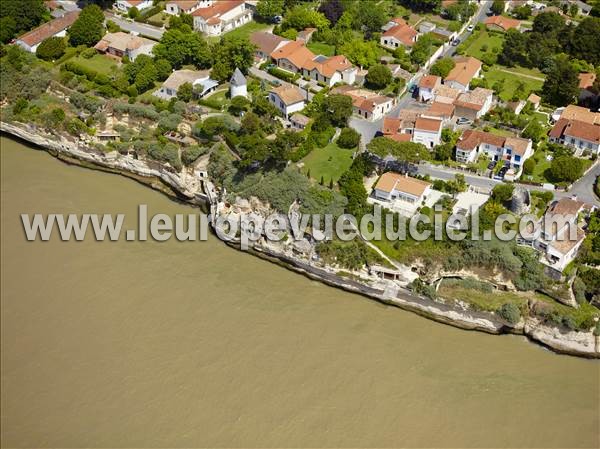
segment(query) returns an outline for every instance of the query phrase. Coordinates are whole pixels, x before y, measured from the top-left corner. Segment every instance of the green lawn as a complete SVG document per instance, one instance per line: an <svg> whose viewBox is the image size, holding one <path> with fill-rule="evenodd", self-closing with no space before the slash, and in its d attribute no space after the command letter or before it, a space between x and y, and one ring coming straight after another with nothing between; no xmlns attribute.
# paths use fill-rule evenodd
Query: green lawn
<svg viewBox="0 0 600 449"><path fill-rule="evenodd" d="M518 74L507 73L500 70L499 66L495 66L493 68L484 73L484 77L487 81L489 87L492 88L498 82L504 81L504 85L499 97L505 101L510 101L521 83L523 83L524 89L519 94L519 98L526 99L532 91L537 91L541 89L543 84L543 81L536 80L519 76Z"/></svg>
<svg viewBox="0 0 600 449"><path fill-rule="evenodd" d="M326 56L333 56L335 52L335 46L327 44L322 42L311 41L307 44L307 48L311 50L314 53L318 55L319 54Z"/></svg>
<svg viewBox="0 0 600 449"><path fill-rule="evenodd" d="M501 51L504 40L504 36L496 33L489 33L483 29L477 36L475 33L473 38L469 38L465 43L467 46L465 50L465 55L471 56L481 60L485 54L494 54L493 49L495 48ZM484 50L485 46L487 46L486 50Z"/></svg>
<svg viewBox="0 0 600 449"><path fill-rule="evenodd" d="M248 23L225 34L225 36L234 37L232 36L248 38L251 34L257 31L262 31L266 30L269 26L268 24L260 23L253 21Z"/></svg>
<svg viewBox="0 0 600 449"><path fill-rule="evenodd" d="M492 134L493 134L504 137L515 137L515 133L507 130L492 127L488 127L490 128L486 130Z"/></svg>
<svg viewBox="0 0 600 449"><path fill-rule="evenodd" d="M109 76L114 74L119 70L117 62L113 59L104 55L98 54L88 59L78 56L70 59L80 65L88 68L102 74Z"/></svg>
<svg viewBox="0 0 600 449"><path fill-rule="evenodd" d="M310 170L311 177L319 182L322 176L327 186L332 178L335 183L342 174L349 168L352 163L352 155L355 150L349 149L342 149L334 142L323 148L317 148L311 151L302 161L305 164L303 169L306 174Z"/></svg>

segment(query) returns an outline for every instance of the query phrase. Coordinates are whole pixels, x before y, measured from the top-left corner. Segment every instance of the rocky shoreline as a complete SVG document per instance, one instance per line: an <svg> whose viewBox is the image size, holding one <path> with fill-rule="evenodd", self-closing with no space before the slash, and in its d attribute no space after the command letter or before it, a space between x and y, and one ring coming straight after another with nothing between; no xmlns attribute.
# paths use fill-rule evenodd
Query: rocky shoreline
<svg viewBox="0 0 600 449"><path fill-rule="evenodd" d="M334 271L314 266L304 260L266 246L257 245L248 251L254 255L331 286L362 295L380 302L407 310L436 321L466 330L475 330L492 334L514 334L521 335L558 353L588 358L600 359L600 336L595 336L590 332L567 331L546 325L534 318L527 317L515 326L510 326L493 313L478 312L432 300L399 286L392 296L386 291L338 274ZM64 162L90 168L123 175L166 194L171 198L213 211L217 210L216 201L207 186L209 182L200 183L195 179L183 176L158 163L144 161L114 153L104 153L52 135L43 135L33 127L0 122L0 131L43 149ZM226 242L229 246L239 249L237 242Z"/></svg>

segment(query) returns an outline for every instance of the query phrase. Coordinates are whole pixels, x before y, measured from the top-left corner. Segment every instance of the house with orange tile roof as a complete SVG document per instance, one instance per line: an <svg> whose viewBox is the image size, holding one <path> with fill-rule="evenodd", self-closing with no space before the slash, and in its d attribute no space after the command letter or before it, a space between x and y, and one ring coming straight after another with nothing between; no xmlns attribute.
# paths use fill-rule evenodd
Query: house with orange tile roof
<svg viewBox="0 0 600 449"><path fill-rule="evenodd" d="M304 109L306 100L305 96L299 88L292 85L288 84L273 88L269 92L269 100L284 116L287 119L294 113Z"/></svg>
<svg viewBox="0 0 600 449"><path fill-rule="evenodd" d="M380 38L380 44L385 47L391 49L395 49L400 47L411 48L417 40L418 32L413 27L409 25L401 18L395 18L384 28L388 27L382 34Z"/></svg>
<svg viewBox="0 0 600 449"><path fill-rule="evenodd" d="M418 84L419 90L419 101L428 101L434 98L434 90L441 85L441 77L434 75L425 75L420 79Z"/></svg>
<svg viewBox="0 0 600 449"><path fill-rule="evenodd" d="M441 133L443 126L443 120L439 117L424 115L422 115L416 119L412 134L412 142L422 144L429 149L431 149L441 143Z"/></svg>
<svg viewBox="0 0 600 449"><path fill-rule="evenodd" d="M571 119L561 118L555 124L549 134L549 141L565 145L575 149L575 155L580 156L586 151L595 154L600 155L600 123L596 124Z"/></svg>
<svg viewBox="0 0 600 449"><path fill-rule="evenodd" d="M594 112L587 108L575 105L567 105L560 113L559 119L576 120L591 124L600 124L600 112ZM560 111L560 107L556 112Z"/></svg>
<svg viewBox="0 0 600 449"><path fill-rule="evenodd" d="M475 130L467 130L463 132L456 145L456 161L467 164L476 162L480 154L485 154L496 162L502 161L511 168L512 173L507 175L518 179L522 172L523 162L533 155L532 141L528 139L500 136L487 132Z"/></svg>
<svg viewBox="0 0 600 449"><path fill-rule="evenodd" d="M15 43L26 50L32 53L35 53L40 43L51 37L65 37L68 29L77 19L79 15L79 11L67 12L64 16L55 19L43 24L36 28L22 35L16 39Z"/></svg>
<svg viewBox="0 0 600 449"><path fill-rule="evenodd" d="M454 102L455 110L455 116L472 120L477 120L487 113L491 109L493 102L493 91L485 88L477 87L472 91L464 92L460 94Z"/></svg>
<svg viewBox="0 0 600 449"><path fill-rule="evenodd" d="M379 41L382 46L393 50L399 47L410 48L417 42L417 37L419 34L416 30L399 17L391 21L395 23L392 27L382 33Z"/></svg>
<svg viewBox="0 0 600 449"><path fill-rule="evenodd" d="M251 21L253 16L253 9L248 6L244 0L201 0L199 8L195 9L192 13L194 29L208 36L217 36L237 28Z"/></svg>
<svg viewBox="0 0 600 449"><path fill-rule="evenodd" d="M302 41L290 41L282 45L277 47L270 55L272 59L278 67L293 73L300 73L302 69L312 62L316 55L309 50Z"/></svg>
<svg viewBox="0 0 600 449"><path fill-rule="evenodd" d="M271 57L280 68L287 70L293 73L299 73L306 77L322 83L330 87L337 83L353 84L356 80L356 76L358 72L357 68L343 55L338 55L327 57L320 55L316 55L309 50L301 40L291 41L279 46L271 53Z"/></svg>
<svg viewBox="0 0 600 449"><path fill-rule="evenodd" d="M381 118L391 110L395 103L395 98L380 95L368 90L346 85L332 89L331 93L349 96L352 100L353 106L353 112L359 116L368 120L377 120Z"/></svg>
<svg viewBox="0 0 600 449"><path fill-rule="evenodd" d="M492 16L485 19L484 22L488 30L504 32L510 29L519 29L522 23L518 20L504 16Z"/></svg>
<svg viewBox="0 0 600 449"><path fill-rule="evenodd" d="M120 31L115 33L108 33L93 47L100 52L116 58L120 61L125 55L133 62L141 54L151 55L153 48L157 42L138 36Z"/></svg>
<svg viewBox="0 0 600 449"><path fill-rule="evenodd" d="M386 172L378 180L373 190L373 196L378 200L387 202L398 201L404 202L415 205L421 204L427 197L431 190L431 184L425 181L414 178L393 172Z"/></svg>
<svg viewBox="0 0 600 449"><path fill-rule="evenodd" d="M451 88L461 90L465 92L469 90L469 84L473 78L479 77L482 67L482 62L472 57L457 57L455 60L455 66L449 73L444 80L444 85L451 87Z"/></svg>
<svg viewBox="0 0 600 449"><path fill-rule="evenodd" d="M134 7L140 11L149 8L153 6L153 0L116 0L113 6L114 8L123 12L127 12Z"/></svg>

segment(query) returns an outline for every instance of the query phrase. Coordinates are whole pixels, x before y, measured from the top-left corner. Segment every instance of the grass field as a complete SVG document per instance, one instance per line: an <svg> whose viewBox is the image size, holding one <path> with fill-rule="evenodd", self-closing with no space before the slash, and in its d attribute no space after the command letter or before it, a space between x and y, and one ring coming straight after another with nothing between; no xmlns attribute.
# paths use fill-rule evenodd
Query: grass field
<svg viewBox="0 0 600 449"><path fill-rule="evenodd" d="M465 50L465 55L471 56L481 60L485 54L494 54L493 48L497 48L499 52L502 48L504 38L501 34L493 33L488 33L486 30L482 31L471 40L465 41L468 45ZM488 48L484 51L485 45Z"/></svg>
<svg viewBox="0 0 600 449"><path fill-rule="evenodd" d="M115 60L111 58L101 54L97 54L91 58L87 59L80 56L75 57L70 60L80 65L88 68L102 74L109 76L113 74L119 70L118 65Z"/></svg>
<svg viewBox="0 0 600 449"><path fill-rule="evenodd" d="M323 148L317 148L311 151L302 161L305 164L303 169L306 174L310 170L311 177L319 182L322 176L327 186L332 178L335 183L345 170L349 168L352 162L352 155L354 150L341 148L334 142Z"/></svg>
<svg viewBox="0 0 600 449"><path fill-rule="evenodd" d="M517 90L522 82L525 88L520 92L519 97L523 99L526 99L532 91L536 91L541 89L543 85L543 81L523 77L516 74L504 72L498 65L484 73L484 77L487 81L489 87L491 88L498 82L504 81L504 85L499 97L505 101L510 101Z"/></svg>
<svg viewBox="0 0 600 449"><path fill-rule="evenodd" d="M314 53L318 55L319 54L326 56L333 56L335 52L335 46L320 42L311 41L307 44L307 48L311 50Z"/></svg>
<svg viewBox="0 0 600 449"><path fill-rule="evenodd" d="M248 23L225 34L225 36L232 37L236 36L237 37L243 37L247 38L253 33L257 31L262 31L266 30L269 26L268 24L260 23L253 21Z"/></svg>

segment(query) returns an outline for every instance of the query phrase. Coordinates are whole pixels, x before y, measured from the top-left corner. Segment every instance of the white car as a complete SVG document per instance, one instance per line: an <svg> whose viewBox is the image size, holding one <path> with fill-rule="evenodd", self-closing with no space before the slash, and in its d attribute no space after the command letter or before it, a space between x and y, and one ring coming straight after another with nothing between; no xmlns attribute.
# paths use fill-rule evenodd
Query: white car
<svg viewBox="0 0 600 449"><path fill-rule="evenodd" d="M474 29L474 25L470 24L472 25L470 25L467 27L467 31L472 32Z"/></svg>

